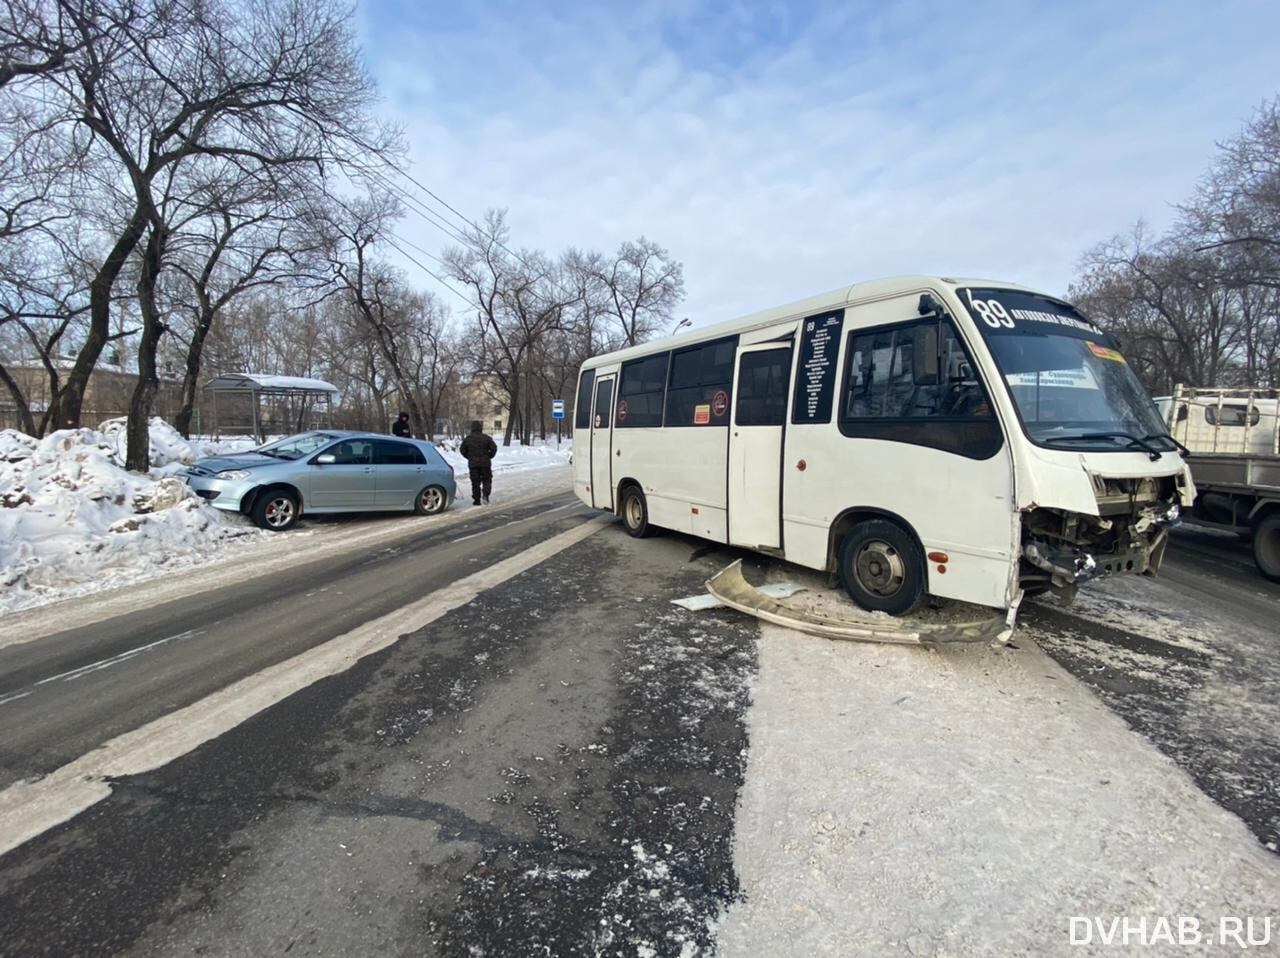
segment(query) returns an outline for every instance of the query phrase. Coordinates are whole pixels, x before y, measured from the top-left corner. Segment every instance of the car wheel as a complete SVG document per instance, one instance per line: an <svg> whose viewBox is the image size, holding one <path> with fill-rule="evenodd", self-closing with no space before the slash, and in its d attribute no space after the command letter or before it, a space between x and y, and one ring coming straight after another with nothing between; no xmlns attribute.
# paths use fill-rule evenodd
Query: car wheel
<svg viewBox="0 0 1280 958"><path fill-rule="evenodd" d="M879 519L860 522L844 537L839 554L839 573L842 584L853 601L865 609L899 615L909 612L918 604L923 592L924 571L918 548L910 535L895 523Z"/></svg>
<svg viewBox="0 0 1280 958"><path fill-rule="evenodd" d="M1273 511L1261 519L1255 528L1253 534L1253 551L1256 564L1260 572L1269 580L1280 582L1280 512Z"/></svg>
<svg viewBox="0 0 1280 958"><path fill-rule="evenodd" d="M415 512L419 515L433 515L444 511L448 504L448 496L444 488L438 485L430 485L421 490L415 500Z"/></svg>
<svg viewBox="0 0 1280 958"><path fill-rule="evenodd" d="M283 489L273 489L260 494L254 504L251 515L258 526L269 531L284 531L290 528L296 523L298 516L298 502L293 494Z"/></svg>
<svg viewBox="0 0 1280 958"><path fill-rule="evenodd" d="M624 525L629 535L636 538L644 538L653 535L655 530L649 523L647 508L647 501L639 487L631 485L622 493L621 510Z"/></svg>

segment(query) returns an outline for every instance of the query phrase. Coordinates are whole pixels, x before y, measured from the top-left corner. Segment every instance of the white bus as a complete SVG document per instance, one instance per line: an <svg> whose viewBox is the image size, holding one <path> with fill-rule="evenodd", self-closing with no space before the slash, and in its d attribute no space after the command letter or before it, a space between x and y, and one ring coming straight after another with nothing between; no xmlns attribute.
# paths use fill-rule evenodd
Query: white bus
<svg viewBox="0 0 1280 958"><path fill-rule="evenodd" d="M1157 572L1171 526L1194 495L1190 474L1154 406L1112 339L1066 302L1007 282L905 276L859 284L732 321L592 358L581 367L575 412L574 492L588 506L616 512L633 537L660 527L766 553L806 567L837 573L849 596L864 608L898 614L911 610L925 593L1015 611L1023 594L1053 590L1072 595L1080 582L1105 574Z"/></svg>

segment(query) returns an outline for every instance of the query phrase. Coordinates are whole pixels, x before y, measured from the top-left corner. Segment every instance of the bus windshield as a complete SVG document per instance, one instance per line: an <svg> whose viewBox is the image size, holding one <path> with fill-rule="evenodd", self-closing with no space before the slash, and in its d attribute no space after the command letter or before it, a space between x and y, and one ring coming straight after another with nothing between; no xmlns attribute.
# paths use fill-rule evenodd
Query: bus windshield
<svg viewBox="0 0 1280 958"><path fill-rule="evenodd" d="M961 289L959 293L993 355L1028 436L1037 444L1054 447L1114 451L1145 447L1167 451L1175 447L1157 410L1113 340L1068 305L1033 294L1003 289Z"/></svg>

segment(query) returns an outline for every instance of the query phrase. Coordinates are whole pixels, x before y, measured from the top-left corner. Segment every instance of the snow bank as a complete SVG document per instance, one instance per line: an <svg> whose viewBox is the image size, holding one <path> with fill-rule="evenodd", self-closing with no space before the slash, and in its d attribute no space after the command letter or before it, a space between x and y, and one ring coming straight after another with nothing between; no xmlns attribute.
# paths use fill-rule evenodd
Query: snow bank
<svg viewBox="0 0 1280 958"><path fill-rule="evenodd" d="M13 430L0 431L0 614L137 581L213 559L233 544L260 545L270 536L257 530L246 520L214 509L190 491L177 475L198 459L246 450L258 444L248 436L217 440L206 437L183 438L171 425L156 417L150 421L150 469L146 476L126 471L126 419L109 420L98 429L62 430L39 440ZM554 441L499 448L494 471L510 477L495 488L495 502L567 483L567 472L545 468L568 463L572 444L567 439L558 447ZM466 492L466 463L453 442L440 443L441 452L453 465Z"/></svg>
<svg viewBox="0 0 1280 958"><path fill-rule="evenodd" d="M252 440L188 441L161 419L150 420L151 470L147 476L124 469L126 440L123 420L108 421L99 429L62 430L38 440L14 430L0 431L0 611L13 611L57 598L99 589L200 560L226 541L262 535L243 520L220 513L195 496L174 474L200 457L253 446Z"/></svg>

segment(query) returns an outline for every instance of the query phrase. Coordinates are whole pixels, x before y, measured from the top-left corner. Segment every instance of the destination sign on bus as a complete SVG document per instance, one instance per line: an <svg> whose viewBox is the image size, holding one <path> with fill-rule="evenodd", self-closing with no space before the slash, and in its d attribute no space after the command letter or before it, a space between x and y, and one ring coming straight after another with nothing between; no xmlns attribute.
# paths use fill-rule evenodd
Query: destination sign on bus
<svg viewBox="0 0 1280 958"><path fill-rule="evenodd" d="M800 353L793 408L792 422L796 424L829 422L831 417L839 342L845 311L841 309L808 317L802 322L800 338Z"/></svg>

